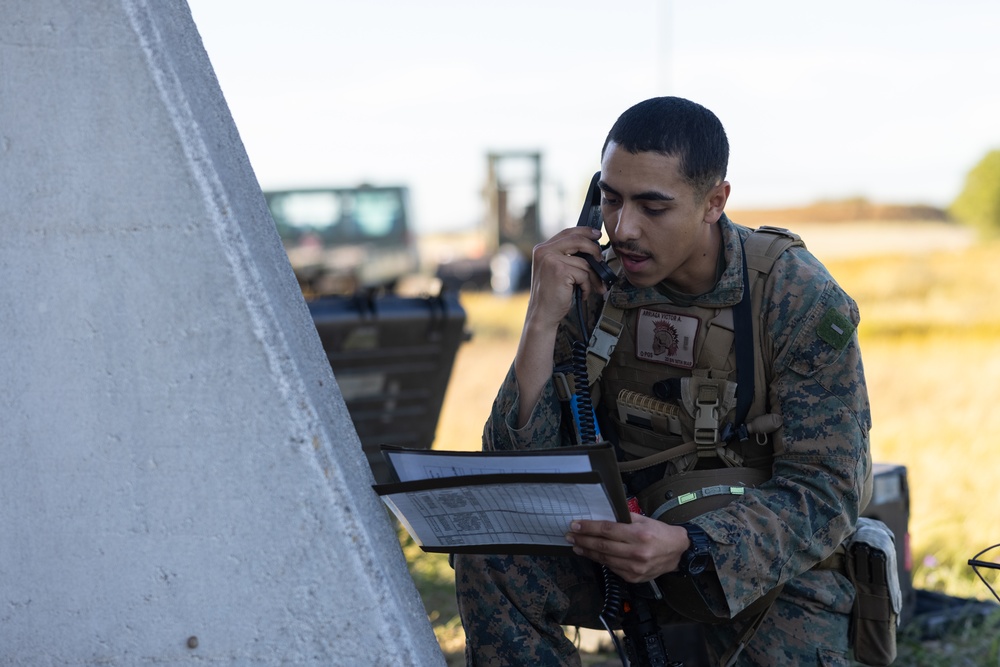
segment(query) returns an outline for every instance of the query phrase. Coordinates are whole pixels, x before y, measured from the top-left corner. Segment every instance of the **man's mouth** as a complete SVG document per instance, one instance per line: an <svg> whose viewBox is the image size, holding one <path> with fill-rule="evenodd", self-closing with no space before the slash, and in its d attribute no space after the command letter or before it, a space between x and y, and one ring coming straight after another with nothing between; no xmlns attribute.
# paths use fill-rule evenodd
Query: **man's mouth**
<svg viewBox="0 0 1000 667"><path fill-rule="evenodd" d="M651 257L646 253L630 251L616 248L615 251L626 270L634 270L638 268Z"/></svg>

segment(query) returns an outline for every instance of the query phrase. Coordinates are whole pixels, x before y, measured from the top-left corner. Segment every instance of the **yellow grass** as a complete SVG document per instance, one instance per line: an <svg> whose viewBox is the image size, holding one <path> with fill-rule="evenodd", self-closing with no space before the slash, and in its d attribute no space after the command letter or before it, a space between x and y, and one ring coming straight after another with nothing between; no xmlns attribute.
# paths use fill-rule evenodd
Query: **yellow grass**
<svg viewBox="0 0 1000 667"><path fill-rule="evenodd" d="M873 413L872 449L875 460L906 464L911 486L911 535L915 553L915 585L963 596L988 597L988 591L972 574L966 561L984 548L1000 542L1000 454L994 442L1000 433L1000 294L1000 245L993 243L963 249L829 262L840 283L858 300L862 313L861 340Z"/></svg>
<svg viewBox="0 0 1000 667"><path fill-rule="evenodd" d="M915 580L918 587L943 590L954 595L988 597L990 592L973 576L965 561L985 547L1000 542L1000 454L994 443L1000 431L1000 246L941 242L946 229L917 225L896 228L896 234L905 234L905 243L894 243L881 226L874 247L856 234L816 234L824 242L809 245L828 265L839 282L858 300L862 315L861 337L873 414L872 446L875 460L907 465L911 487L911 533L916 565ZM435 449L479 449L482 429L496 392L513 358L527 301L526 294L504 299L477 292L462 295L473 337L459 352L440 420ZM923 245L913 239L922 229L934 232Z"/></svg>

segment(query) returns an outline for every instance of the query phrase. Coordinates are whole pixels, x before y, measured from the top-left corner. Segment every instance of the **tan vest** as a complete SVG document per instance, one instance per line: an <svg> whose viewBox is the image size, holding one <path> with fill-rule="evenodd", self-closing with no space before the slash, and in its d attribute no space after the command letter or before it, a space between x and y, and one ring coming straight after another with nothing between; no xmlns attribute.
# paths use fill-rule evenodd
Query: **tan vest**
<svg viewBox="0 0 1000 667"><path fill-rule="evenodd" d="M661 298L650 298L648 302L628 302L611 291L591 338L587 356L588 378L614 424L625 460L618 464L624 478L630 473L665 463L663 475L636 493L644 514L677 525L705 512L718 509L771 477L774 454L781 451L781 416L768 413L767 397L772 371L761 309L765 281L777 258L790 247L803 245L798 236L781 228L760 227L744 241L753 341L753 398L743 424L736 424L737 375L734 308L677 307ZM698 585L689 577L664 575L661 587L669 606L687 618L709 623L727 621L710 610L723 605L724 595L717 583ZM747 607L736 619L757 617L741 639L747 640L780 592L780 586ZM862 492L861 507L868 505L873 481L869 473ZM826 560L835 563L839 551ZM817 568L835 567L824 561Z"/></svg>
<svg viewBox="0 0 1000 667"><path fill-rule="evenodd" d="M799 237L786 230L765 227L752 234L745 242L753 318L755 387L754 399L746 420L753 437L731 438L736 404L736 373L733 308L677 307L661 298L618 306L625 303L612 289L592 337L588 358L588 371L591 384L599 379L599 391L618 432L619 444L627 459L637 463L622 466L623 470L666 462L668 476L697 468L746 467L769 471L780 418L766 413L767 378L770 374L761 345L760 303L763 284L776 258L788 247L801 244Z"/></svg>
<svg viewBox="0 0 1000 667"><path fill-rule="evenodd" d="M735 423L736 391L734 308L677 307L661 298L630 304L624 308L616 306L615 287L606 301L588 348L588 376L596 398L602 397L609 417L614 423L625 459L618 467L624 474L666 462L664 479L637 494L645 513L675 524L726 503L745 489L769 479L775 451L781 451L781 415L768 413L767 398L772 369L764 335L761 308L765 281L777 258L788 248L803 245L799 236L785 229L765 226L754 231L744 242L752 318L754 384L753 401L743 425ZM867 504L872 481L867 480L862 504Z"/></svg>

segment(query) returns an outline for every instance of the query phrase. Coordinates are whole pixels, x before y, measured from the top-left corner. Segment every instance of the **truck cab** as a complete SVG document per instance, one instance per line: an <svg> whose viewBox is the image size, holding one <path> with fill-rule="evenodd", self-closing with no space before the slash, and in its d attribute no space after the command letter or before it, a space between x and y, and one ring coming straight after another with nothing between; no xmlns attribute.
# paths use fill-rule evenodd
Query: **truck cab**
<svg viewBox="0 0 1000 667"><path fill-rule="evenodd" d="M408 188L401 186L381 186L361 185L356 187L309 188L266 191L264 196L303 293L307 298L335 294L345 295L361 291L383 288L392 290L401 277L417 273L419 269L419 255L410 226Z"/></svg>

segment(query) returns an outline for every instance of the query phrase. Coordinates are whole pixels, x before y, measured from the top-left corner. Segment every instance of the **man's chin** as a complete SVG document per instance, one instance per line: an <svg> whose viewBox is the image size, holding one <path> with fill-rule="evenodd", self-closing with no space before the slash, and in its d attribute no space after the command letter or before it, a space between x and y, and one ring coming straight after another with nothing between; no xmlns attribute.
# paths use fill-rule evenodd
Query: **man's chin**
<svg viewBox="0 0 1000 667"><path fill-rule="evenodd" d="M631 274L625 270L624 274L630 284L637 288L642 288L653 287L658 284L661 280L649 277L648 275L640 273L638 274Z"/></svg>

